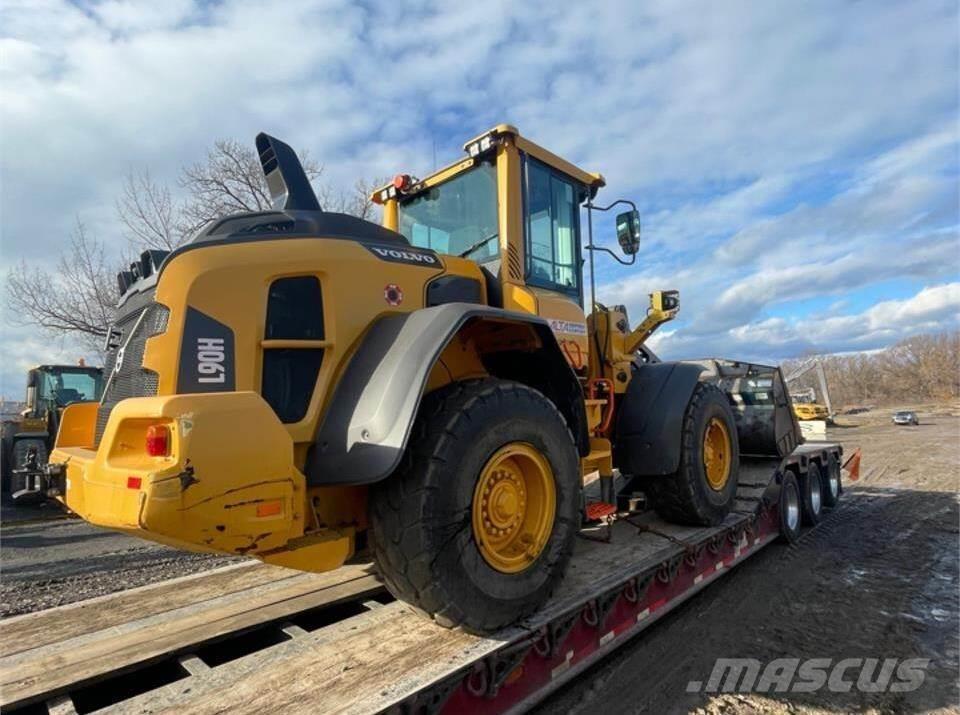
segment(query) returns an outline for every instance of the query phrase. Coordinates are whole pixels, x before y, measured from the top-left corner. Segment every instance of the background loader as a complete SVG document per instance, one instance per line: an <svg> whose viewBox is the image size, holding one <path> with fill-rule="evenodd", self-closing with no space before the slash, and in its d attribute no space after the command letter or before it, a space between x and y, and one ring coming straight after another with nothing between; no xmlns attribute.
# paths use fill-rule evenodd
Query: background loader
<svg viewBox="0 0 960 715"><path fill-rule="evenodd" d="M633 330L623 306L604 307L585 291L581 254L602 252L631 265L639 249L640 219L631 202L593 203L605 182L523 137L515 128L502 124L464 144L465 158L422 179L403 174L373 194L383 209L383 226L322 210L292 149L266 134L257 136L257 147L276 210L227 216L206 226L190 243L168 254L150 250L118 276L120 299L108 342L107 379L101 404L76 404L65 409L51 462L38 476L38 488L94 523L186 548L255 556L270 563L306 570L333 569L368 548L390 590L445 625L489 632L528 615L549 596L564 574L583 519L608 518L626 508L651 506L668 520L701 526L724 523L734 504L742 455L785 456L800 440L780 370L731 361L661 362L643 343L680 308L676 291L655 292L645 319ZM616 236L626 258L593 243L593 216L617 207ZM585 503L583 481L599 475L600 495Z"/></svg>
<svg viewBox="0 0 960 715"><path fill-rule="evenodd" d="M27 465L28 458L33 458L39 466L45 464L59 425L59 419L65 407L75 402L86 401L98 402L102 394L103 379L102 368L88 367L82 363L78 365L41 365L28 370L25 407L16 420L4 421L2 438L3 494L16 494L25 488L25 475L17 472Z"/></svg>

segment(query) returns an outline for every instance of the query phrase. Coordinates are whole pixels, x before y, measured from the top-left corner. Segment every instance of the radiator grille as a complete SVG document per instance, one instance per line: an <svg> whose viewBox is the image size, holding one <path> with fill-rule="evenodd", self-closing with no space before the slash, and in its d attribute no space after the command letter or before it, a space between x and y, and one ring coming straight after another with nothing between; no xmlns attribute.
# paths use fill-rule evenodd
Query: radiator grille
<svg viewBox="0 0 960 715"><path fill-rule="evenodd" d="M98 409L95 440L98 446L113 407L123 399L157 395L159 378L157 373L143 367L143 357L146 340L150 337L165 332L169 316L169 310L159 303L151 302L141 308L128 313L119 318L112 328L120 337L114 341L118 346L109 350L105 360L104 373L108 381ZM117 368L118 358L122 350L122 360Z"/></svg>

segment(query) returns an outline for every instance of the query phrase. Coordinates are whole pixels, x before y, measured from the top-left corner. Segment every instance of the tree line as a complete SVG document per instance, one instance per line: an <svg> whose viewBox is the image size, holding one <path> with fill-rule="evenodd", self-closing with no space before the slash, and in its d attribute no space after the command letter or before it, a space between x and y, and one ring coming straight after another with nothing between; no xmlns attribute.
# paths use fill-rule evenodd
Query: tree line
<svg viewBox="0 0 960 715"><path fill-rule="evenodd" d="M950 400L960 398L960 330L934 334L924 334L906 338L883 350L821 357L834 409L855 406L880 405L891 406L895 403L909 405L925 402ZM819 401L823 401L815 373L810 371L790 384L791 391L812 387L817 391ZM786 375L804 363L804 359L784 361L782 368Z"/></svg>
<svg viewBox="0 0 960 715"><path fill-rule="evenodd" d="M216 141L201 162L182 167L177 178L178 192L155 180L147 169L127 174L114 208L125 241L107 242L94 235L78 217L68 244L52 267L22 261L8 271L6 278L7 315L13 324L37 326L52 337L72 339L91 353L99 354L119 295L115 275L146 248L172 250L185 243L205 224L231 213L263 211L271 208L270 195L256 151L237 141L228 139ZM323 167L301 151L300 159L324 209L374 220L376 208L369 196L374 188L385 183L387 179L359 180L348 190L338 190L322 181Z"/></svg>

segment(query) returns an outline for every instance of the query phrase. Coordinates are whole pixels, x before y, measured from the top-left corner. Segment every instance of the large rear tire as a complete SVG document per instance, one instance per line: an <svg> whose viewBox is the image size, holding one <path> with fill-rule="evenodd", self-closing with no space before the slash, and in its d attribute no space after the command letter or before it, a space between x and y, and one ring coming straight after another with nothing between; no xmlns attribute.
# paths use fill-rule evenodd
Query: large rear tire
<svg viewBox="0 0 960 715"><path fill-rule="evenodd" d="M698 382L687 407L682 427L680 464L678 471L671 475L649 478L648 488L655 509L665 520L681 524L711 526L719 525L730 512L736 495L739 464L739 450L735 420L725 393L713 384Z"/></svg>
<svg viewBox="0 0 960 715"><path fill-rule="evenodd" d="M549 597L569 563L579 522L580 488L579 456L570 431L556 407L538 391L518 383L489 379L453 384L427 395L418 415L404 461L397 472L373 488L370 501L371 547L385 584L394 595L433 617L439 624L483 633L500 629L533 612Z"/></svg>

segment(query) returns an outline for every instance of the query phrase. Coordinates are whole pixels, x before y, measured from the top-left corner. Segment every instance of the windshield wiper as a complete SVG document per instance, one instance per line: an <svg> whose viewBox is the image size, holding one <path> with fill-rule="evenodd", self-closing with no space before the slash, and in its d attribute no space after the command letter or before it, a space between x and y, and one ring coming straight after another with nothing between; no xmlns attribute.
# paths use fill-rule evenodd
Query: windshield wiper
<svg viewBox="0 0 960 715"><path fill-rule="evenodd" d="M493 234L477 242L464 251L457 255L459 257L466 257L481 248L494 239L498 238L498 233L493 233Z"/></svg>

